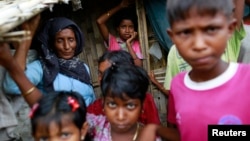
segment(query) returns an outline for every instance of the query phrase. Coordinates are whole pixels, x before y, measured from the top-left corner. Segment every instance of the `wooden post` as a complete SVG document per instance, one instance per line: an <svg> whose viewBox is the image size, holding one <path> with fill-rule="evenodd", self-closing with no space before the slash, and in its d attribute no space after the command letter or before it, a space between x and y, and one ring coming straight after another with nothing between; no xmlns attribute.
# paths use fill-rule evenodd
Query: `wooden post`
<svg viewBox="0 0 250 141"><path fill-rule="evenodd" d="M143 68L146 69L149 73L150 69L150 63L148 49L149 51L148 37L147 26L146 15L144 7L143 0L136 0L136 9L138 20L138 31L139 39L143 56L144 57L143 64ZM152 90L152 86L150 85L149 91L151 92Z"/></svg>

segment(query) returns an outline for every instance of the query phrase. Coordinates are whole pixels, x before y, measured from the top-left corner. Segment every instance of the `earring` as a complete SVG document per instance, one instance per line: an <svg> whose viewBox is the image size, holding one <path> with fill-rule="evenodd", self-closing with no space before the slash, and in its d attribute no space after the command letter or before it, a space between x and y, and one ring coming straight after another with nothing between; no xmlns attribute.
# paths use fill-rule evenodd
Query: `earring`
<svg viewBox="0 0 250 141"><path fill-rule="evenodd" d="M81 141L84 141L85 137L86 136L81 136Z"/></svg>

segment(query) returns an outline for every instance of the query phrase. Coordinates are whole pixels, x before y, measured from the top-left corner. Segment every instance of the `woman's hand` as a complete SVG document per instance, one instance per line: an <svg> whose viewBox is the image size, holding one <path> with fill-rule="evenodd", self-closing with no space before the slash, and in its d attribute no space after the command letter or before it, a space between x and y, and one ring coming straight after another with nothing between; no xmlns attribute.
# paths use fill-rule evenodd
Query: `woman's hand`
<svg viewBox="0 0 250 141"><path fill-rule="evenodd" d="M29 20L25 22L21 25L21 28L24 30L30 31L30 35L33 37L39 24L40 20L40 14L37 15L33 17Z"/></svg>
<svg viewBox="0 0 250 141"><path fill-rule="evenodd" d="M1 65L6 68L8 68L8 66L11 60L13 60L13 57L10 51L9 45L6 43L0 43L0 65Z"/></svg>
<svg viewBox="0 0 250 141"><path fill-rule="evenodd" d="M40 21L40 14L39 14L26 21L20 26L22 30L29 32L28 36L31 38L26 38L26 39L20 42L13 42L12 44L14 48L18 50L20 47L22 51L23 50L24 50L28 51L30 47L32 39L33 39L35 33Z"/></svg>

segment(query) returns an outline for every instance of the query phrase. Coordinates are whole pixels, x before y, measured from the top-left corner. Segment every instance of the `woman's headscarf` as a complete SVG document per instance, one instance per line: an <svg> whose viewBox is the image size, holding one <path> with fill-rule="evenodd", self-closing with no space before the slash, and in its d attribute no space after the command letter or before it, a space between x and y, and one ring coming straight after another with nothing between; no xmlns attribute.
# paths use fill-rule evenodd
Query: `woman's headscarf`
<svg viewBox="0 0 250 141"><path fill-rule="evenodd" d="M66 18L62 17L58 17L50 19L45 23L45 25L41 31L38 35L37 39L39 43L41 46L40 59L42 64L44 75L43 73L43 77L44 89L48 91L50 90L54 90L53 87L53 82L55 78L59 72L65 75L73 78L85 83L90 84L91 84L89 74L83 62L78 59L80 58L76 57L76 56L82 52L83 47L84 43L84 39L83 34L78 26L72 21ZM58 58L55 52L54 42L56 34L57 33L66 28L72 28L75 33L77 44L74 57L72 59L68 59L68 60L62 58Z"/></svg>

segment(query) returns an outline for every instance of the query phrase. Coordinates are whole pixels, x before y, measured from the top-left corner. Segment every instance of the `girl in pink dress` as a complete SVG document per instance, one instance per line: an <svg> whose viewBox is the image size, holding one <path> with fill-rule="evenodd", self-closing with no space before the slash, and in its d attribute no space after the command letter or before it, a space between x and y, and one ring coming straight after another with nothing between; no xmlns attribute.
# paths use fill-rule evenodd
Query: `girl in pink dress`
<svg viewBox="0 0 250 141"><path fill-rule="evenodd" d="M137 20L136 13L132 13L133 9L129 8L127 8L131 3L131 1L127 0L122 0L120 4L101 15L97 20L97 24L101 34L104 40L108 50L125 50L129 52L133 58L134 60L135 65L142 66L142 60L143 58L140 46L140 44L137 37L137 31L136 33L137 27ZM115 28L118 34L118 36L112 35L109 30L106 24L106 23L110 18L112 16L117 13L116 18L115 20L114 18L115 24ZM119 15L117 12L119 11Z"/></svg>

